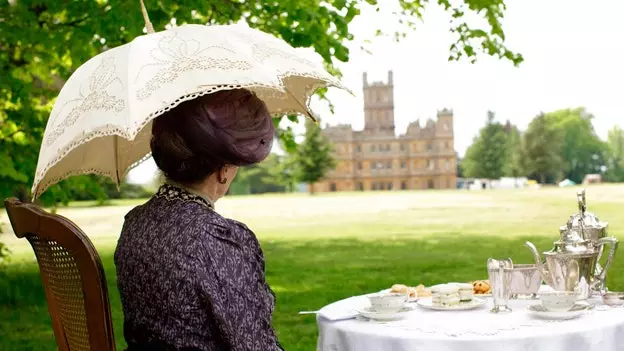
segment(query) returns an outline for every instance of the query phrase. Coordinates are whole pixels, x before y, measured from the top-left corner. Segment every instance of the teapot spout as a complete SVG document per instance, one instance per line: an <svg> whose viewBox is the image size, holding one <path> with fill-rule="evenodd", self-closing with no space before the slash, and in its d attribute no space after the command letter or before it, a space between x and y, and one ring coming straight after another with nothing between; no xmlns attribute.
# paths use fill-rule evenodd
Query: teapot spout
<svg viewBox="0 0 624 351"><path fill-rule="evenodd" d="M531 251L533 255L536 265L544 282L550 286L552 287L552 283L553 283L550 275L546 267L542 262L540 255L535 245L530 242L527 241L525 244Z"/></svg>

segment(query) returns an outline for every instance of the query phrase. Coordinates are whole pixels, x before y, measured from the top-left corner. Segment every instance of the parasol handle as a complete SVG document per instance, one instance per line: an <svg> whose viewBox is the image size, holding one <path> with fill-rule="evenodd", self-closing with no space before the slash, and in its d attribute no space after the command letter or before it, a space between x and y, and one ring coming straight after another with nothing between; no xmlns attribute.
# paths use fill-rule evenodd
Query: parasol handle
<svg viewBox="0 0 624 351"><path fill-rule="evenodd" d="M140 0L141 10L145 21L145 25L147 33L150 34L155 33L155 32L154 28L150 20L143 0Z"/></svg>

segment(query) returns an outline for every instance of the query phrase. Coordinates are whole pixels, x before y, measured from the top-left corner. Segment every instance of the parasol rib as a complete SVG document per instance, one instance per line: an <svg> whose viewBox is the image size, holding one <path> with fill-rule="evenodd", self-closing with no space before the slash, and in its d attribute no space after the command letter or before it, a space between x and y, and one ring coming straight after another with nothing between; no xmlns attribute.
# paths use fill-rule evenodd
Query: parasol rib
<svg viewBox="0 0 624 351"><path fill-rule="evenodd" d="M154 27L153 26L149 18L149 16L143 0L140 0L141 9L145 22L145 24L146 30L148 34L155 33Z"/></svg>

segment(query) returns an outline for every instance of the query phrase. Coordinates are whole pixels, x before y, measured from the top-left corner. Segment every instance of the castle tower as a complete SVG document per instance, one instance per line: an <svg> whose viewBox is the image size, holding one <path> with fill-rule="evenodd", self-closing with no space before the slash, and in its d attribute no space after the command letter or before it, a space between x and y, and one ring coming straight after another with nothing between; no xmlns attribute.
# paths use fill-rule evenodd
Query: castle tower
<svg viewBox="0 0 624 351"><path fill-rule="evenodd" d="M437 116L436 134L440 135L453 135L453 113L452 109L448 109L444 108L444 109L438 111Z"/></svg>
<svg viewBox="0 0 624 351"><path fill-rule="evenodd" d="M388 71L388 83L378 82L368 84L367 73L363 73L364 112L365 114L365 130L370 132L377 130L394 134L395 127L394 122L393 80L393 71Z"/></svg>

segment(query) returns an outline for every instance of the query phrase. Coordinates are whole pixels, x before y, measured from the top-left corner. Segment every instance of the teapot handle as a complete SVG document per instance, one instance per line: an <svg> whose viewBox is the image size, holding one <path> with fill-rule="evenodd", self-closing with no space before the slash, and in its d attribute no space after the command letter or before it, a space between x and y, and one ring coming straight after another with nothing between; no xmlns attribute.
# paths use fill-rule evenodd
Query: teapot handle
<svg viewBox="0 0 624 351"><path fill-rule="evenodd" d="M611 264L616 251L618 246L618 240L614 237L606 237L599 239L596 244L600 247L602 252L602 247L606 244L610 244L610 250L605 264L600 273L597 274L596 279L599 281L604 281L606 277L606 274Z"/></svg>

